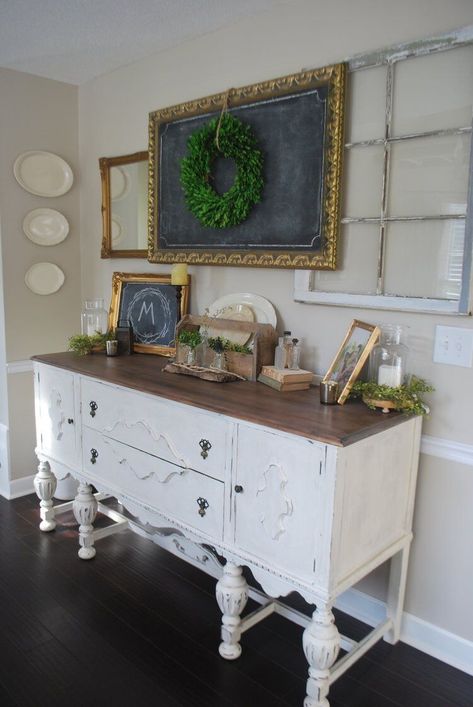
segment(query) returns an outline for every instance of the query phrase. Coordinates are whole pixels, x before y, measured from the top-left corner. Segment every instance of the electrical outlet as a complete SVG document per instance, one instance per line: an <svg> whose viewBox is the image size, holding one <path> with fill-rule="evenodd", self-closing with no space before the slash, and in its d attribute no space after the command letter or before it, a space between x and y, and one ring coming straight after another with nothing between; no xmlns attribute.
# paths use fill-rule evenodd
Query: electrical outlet
<svg viewBox="0 0 473 707"><path fill-rule="evenodd" d="M472 367L473 353L473 330L464 328L456 327L442 326L438 325L436 328L433 357L433 362L466 367Z"/></svg>

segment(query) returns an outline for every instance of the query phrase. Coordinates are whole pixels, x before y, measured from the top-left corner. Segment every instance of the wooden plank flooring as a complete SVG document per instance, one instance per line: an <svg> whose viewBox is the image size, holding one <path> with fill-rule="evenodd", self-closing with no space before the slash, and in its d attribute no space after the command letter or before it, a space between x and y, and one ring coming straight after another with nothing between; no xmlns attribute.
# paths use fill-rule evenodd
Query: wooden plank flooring
<svg viewBox="0 0 473 707"><path fill-rule="evenodd" d="M57 530L46 535L39 531L38 501L34 495L8 502L0 497L0 707L81 707L108 704L118 707L136 705L163 707L303 707L307 666L301 647L302 629L275 615L245 633L242 639L243 654L238 661L226 662L218 656L220 615L214 596L215 580L130 531L99 541L96 559L86 563L77 558L77 536L72 513L62 514ZM381 641L331 687L330 707L473 707L473 678L402 643L393 646ZM342 632L359 639L369 628L340 613L336 619ZM295 606L308 612L308 606L295 596Z"/></svg>

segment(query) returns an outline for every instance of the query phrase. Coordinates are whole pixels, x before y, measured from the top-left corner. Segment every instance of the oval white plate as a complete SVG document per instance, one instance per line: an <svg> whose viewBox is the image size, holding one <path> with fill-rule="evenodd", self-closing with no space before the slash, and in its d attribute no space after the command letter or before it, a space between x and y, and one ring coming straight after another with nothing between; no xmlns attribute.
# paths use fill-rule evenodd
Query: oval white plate
<svg viewBox="0 0 473 707"><path fill-rule="evenodd" d="M37 263L30 267L25 276L25 282L28 288L34 293L40 295L48 295L57 292L62 286L65 280L65 276L63 272L58 266L53 263L45 262Z"/></svg>
<svg viewBox="0 0 473 707"><path fill-rule="evenodd" d="M18 156L14 163L13 169L15 178L22 188L34 195L45 197L59 197L69 191L73 183L73 172L67 162L57 155L44 151L28 151Z"/></svg>
<svg viewBox="0 0 473 707"><path fill-rule="evenodd" d="M23 221L23 230L25 234L32 242L41 246L51 246L59 244L67 237L69 230L69 224L66 218L59 212L53 209L45 208L39 208L31 211L26 215Z"/></svg>
<svg viewBox="0 0 473 707"><path fill-rule="evenodd" d="M268 300L261 296L250 293L237 293L225 295L218 299L210 305L209 310L210 316L218 316L219 312L227 307L240 304L247 305L253 311L256 323L269 323L276 329L277 318L275 310L273 306Z"/></svg>
<svg viewBox="0 0 473 707"><path fill-rule="evenodd" d="M216 315L217 318L227 319L237 321L253 322L256 319L253 311L247 304L231 304L221 309ZM207 329L209 337L223 337L235 344L242 345L246 344L253 334L247 332L213 328L213 326Z"/></svg>

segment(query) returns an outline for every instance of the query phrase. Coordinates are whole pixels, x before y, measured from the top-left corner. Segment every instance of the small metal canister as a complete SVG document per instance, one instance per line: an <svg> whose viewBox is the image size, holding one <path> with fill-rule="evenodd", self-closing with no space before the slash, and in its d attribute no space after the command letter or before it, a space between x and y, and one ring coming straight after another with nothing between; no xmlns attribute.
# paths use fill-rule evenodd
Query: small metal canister
<svg viewBox="0 0 473 707"><path fill-rule="evenodd" d="M107 356L116 356L118 353L118 341L116 340L107 340L106 343L106 352Z"/></svg>
<svg viewBox="0 0 473 707"><path fill-rule="evenodd" d="M336 404L338 396L338 383L332 379L327 381L320 381L320 402L323 404Z"/></svg>

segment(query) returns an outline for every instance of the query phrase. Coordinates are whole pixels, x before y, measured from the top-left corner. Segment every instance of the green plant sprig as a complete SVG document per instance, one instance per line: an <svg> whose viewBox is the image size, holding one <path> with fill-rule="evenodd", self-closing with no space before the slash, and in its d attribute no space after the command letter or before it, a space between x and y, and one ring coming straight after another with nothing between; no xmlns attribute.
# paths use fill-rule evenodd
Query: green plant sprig
<svg viewBox="0 0 473 707"><path fill-rule="evenodd" d="M114 330L110 330L104 334L100 332L96 332L95 334L91 335L80 334L71 336L68 342L68 350L73 351L79 355L85 355L90 354L93 349L100 348L105 348L105 342L113 338L114 334Z"/></svg>
<svg viewBox="0 0 473 707"><path fill-rule="evenodd" d="M371 410L377 407L368 401L372 400L389 401L395 405L394 409L409 414L415 414L424 415L429 413L429 409L422 399L420 394L434 391L434 388L423 379L412 375L410 379L406 384L396 387L392 387L385 385L381 385L375 382L367 382L359 381L355 382L350 392L350 397L362 397L364 401Z"/></svg>
<svg viewBox="0 0 473 707"><path fill-rule="evenodd" d="M213 350L218 350L220 345L216 342L220 341L222 349L226 351L252 355L251 349L247 346L242 345L234 343L223 337L209 337L208 342L208 346Z"/></svg>
<svg viewBox="0 0 473 707"><path fill-rule="evenodd" d="M181 330L178 335L178 340L179 344L188 346L193 349L197 347L202 341L202 337L199 331L197 330L192 331L188 330Z"/></svg>

